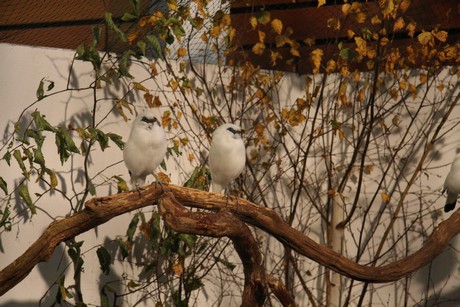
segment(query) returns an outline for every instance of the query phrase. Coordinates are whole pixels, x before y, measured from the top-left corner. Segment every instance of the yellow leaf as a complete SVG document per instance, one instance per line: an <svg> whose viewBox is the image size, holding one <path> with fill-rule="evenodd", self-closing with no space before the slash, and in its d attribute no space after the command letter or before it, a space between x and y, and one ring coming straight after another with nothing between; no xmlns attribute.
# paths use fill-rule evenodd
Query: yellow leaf
<svg viewBox="0 0 460 307"><path fill-rule="evenodd" d="M316 7L320 7L326 4L326 0L318 0L318 6Z"/></svg>
<svg viewBox="0 0 460 307"><path fill-rule="evenodd" d="M298 49L296 48L291 48L290 51L291 54L296 57L300 57L300 54Z"/></svg>
<svg viewBox="0 0 460 307"><path fill-rule="evenodd" d="M184 57L187 53L185 48L179 48L177 51L177 56L180 57Z"/></svg>
<svg viewBox="0 0 460 307"><path fill-rule="evenodd" d="M426 45L427 44L431 41L432 37L432 34L430 32L422 31L423 32L419 34L417 38L418 38L418 40L422 45Z"/></svg>
<svg viewBox="0 0 460 307"><path fill-rule="evenodd" d="M422 84L426 83L428 79L427 78L427 74L421 73L419 79L420 79L420 83Z"/></svg>
<svg viewBox="0 0 460 307"><path fill-rule="evenodd" d="M366 21L367 16L364 12L361 12L357 13L355 18L358 23L365 23Z"/></svg>
<svg viewBox="0 0 460 307"><path fill-rule="evenodd" d="M160 107L162 104L160 100L159 96L155 96L152 102L152 107Z"/></svg>
<svg viewBox="0 0 460 307"><path fill-rule="evenodd" d="M359 102L363 102L365 98L365 92L363 88L361 88L358 93L357 100Z"/></svg>
<svg viewBox="0 0 460 307"><path fill-rule="evenodd" d="M151 63L150 64L151 75L153 76L157 76L158 74L158 72L156 66L154 62L153 62Z"/></svg>
<svg viewBox="0 0 460 307"><path fill-rule="evenodd" d="M222 18L222 19L221 23L225 26L229 26L231 23L231 16L229 14L225 14Z"/></svg>
<svg viewBox="0 0 460 307"><path fill-rule="evenodd" d="M264 43L266 35L265 32L259 30L258 33L259 41L260 43Z"/></svg>
<svg viewBox="0 0 460 307"><path fill-rule="evenodd" d="M255 131L257 135L263 135L265 130L265 126L261 123L259 121L255 127Z"/></svg>
<svg viewBox="0 0 460 307"><path fill-rule="evenodd" d="M254 54L258 55L262 55L265 49L265 45L264 44L259 42L260 43L257 43L253 46L252 51Z"/></svg>
<svg viewBox="0 0 460 307"><path fill-rule="evenodd" d="M188 155L188 159L191 163L195 158L195 157L193 153L189 153Z"/></svg>
<svg viewBox="0 0 460 307"><path fill-rule="evenodd" d="M399 6L400 9L403 13L409 8L410 4L410 0L405 0L401 1L401 2Z"/></svg>
<svg viewBox="0 0 460 307"><path fill-rule="evenodd" d="M399 95L398 94L398 90L396 88L392 88L390 91L390 94L393 100L397 101Z"/></svg>
<svg viewBox="0 0 460 307"><path fill-rule="evenodd" d="M179 84L178 82L173 79L171 79L169 83L169 85L172 89L174 91L178 88Z"/></svg>
<svg viewBox="0 0 460 307"><path fill-rule="evenodd" d="M213 27L210 31L210 36L214 38L218 38L219 35L221 30L220 26L217 26Z"/></svg>
<svg viewBox="0 0 460 307"><path fill-rule="evenodd" d="M340 69L340 73L344 78L348 78L350 76L350 72L348 67L346 66L342 66Z"/></svg>
<svg viewBox="0 0 460 307"><path fill-rule="evenodd" d="M271 25L274 31L279 35L282 33L283 27L283 22L282 24L281 20L275 18L271 21Z"/></svg>
<svg viewBox="0 0 460 307"><path fill-rule="evenodd" d="M415 33L416 28L416 24L414 22L410 22L406 27L407 32L408 30L408 35L411 37L413 37Z"/></svg>
<svg viewBox="0 0 460 307"><path fill-rule="evenodd" d="M384 192L382 192L381 195L382 201L387 202L391 201L390 200L390 196Z"/></svg>
<svg viewBox="0 0 460 307"><path fill-rule="evenodd" d="M407 89L408 85L407 81L402 80L401 82L400 80L399 87L402 91L405 91Z"/></svg>
<svg viewBox="0 0 460 307"><path fill-rule="evenodd" d="M355 36L355 32L350 29L347 30L347 35L349 39L353 38Z"/></svg>
<svg viewBox="0 0 460 307"><path fill-rule="evenodd" d="M435 36L438 40L442 42L446 42L447 38L448 35L446 31L437 31L435 34Z"/></svg>
<svg viewBox="0 0 460 307"><path fill-rule="evenodd" d="M316 49L311 52L311 59L313 66L313 74L315 74L315 75L319 72L322 59L323 55L323 50L321 49Z"/></svg>
<svg viewBox="0 0 460 307"><path fill-rule="evenodd" d="M342 8L342 13L345 15L343 16L347 16L349 14L351 7L352 6L348 3L344 3L346 4L343 4L341 8Z"/></svg>
<svg viewBox="0 0 460 307"><path fill-rule="evenodd" d="M437 86L436 85L437 90L441 91L442 92L444 88L444 86L445 85L441 84Z"/></svg>
<svg viewBox="0 0 460 307"><path fill-rule="evenodd" d="M160 172L156 173L157 178L163 183L169 184L170 182L171 184L171 180L168 175L163 172Z"/></svg>
<svg viewBox="0 0 460 307"><path fill-rule="evenodd" d="M129 34L127 38L129 44L131 44L135 41L138 36L138 32L134 32L136 33Z"/></svg>
<svg viewBox="0 0 460 307"><path fill-rule="evenodd" d="M168 3L168 5L169 9L176 12L178 11L178 7L177 4L173 3Z"/></svg>
<svg viewBox="0 0 460 307"><path fill-rule="evenodd" d="M379 15L374 15L371 19L371 24L374 25L378 25L382 23L380 22L382 22L378 16Z"/></svg>
<svg viewBox="0 0 460 307"><path fill-rule="evenodd" d="M393 31L398 31L404 28L405 24L404 19L401 17L399 17L395 23L393 27Z"/></svg>
<svg viewBox="0 0 460 307"><path fill-rule="evenodd" d="M277 35L275 38L275 44L277 48L284 46L285 44L289 44L289 38L283 35Z"/></svg>
<svg viewBox="0 0 460 307"><path fill-rule="evenodd" d="M258 23L257 20L257 18L253 16L250 18L250 23L252 27L252 29L255 29Z"/></svg>
<svg viewBox="0 0 460 307"><path fill-rule="evenodd" d="M276 65L277 60L282 58L281 54L278 52L270 51L271 62L272 66Z"/></svg>
<svg viewBox="0 0 460 307"><path fill-rule="evenodd" d="M169 126L172 121L171 118L171 112L168 110L164 111L164 112L162 116L162 127L166 127Z"/></svg>
<svg viewBox="0 0 460 307"><path fill-rule="evenodd" d="M202 41L206 43L207 43L209 39L208 38L208 37L206 33L202 33L201 38Z"/></svg>
<svg viewBox="0 0 460 307"><path fill-rule="evenodd" d="M133 89L140 90L145 92L149 92L149 91L145 86L138 82L134 82L132 83L133 85Z"/></svg>
<svg viewBox="0 0 460 307"><path fill-rule="evenodd" d="M355 50L360 54L364 56L367 54L367 43L363 38L359 37L355 37L354 39L357 46L357 48Z"/></svg>
<svg viewBox="0 0 460 307"><path fill-rule="evenodd" d="M334 60L330 59L327 63L326 71L327 73L331 73L335 71L337 67L337 63Z"/></svg>

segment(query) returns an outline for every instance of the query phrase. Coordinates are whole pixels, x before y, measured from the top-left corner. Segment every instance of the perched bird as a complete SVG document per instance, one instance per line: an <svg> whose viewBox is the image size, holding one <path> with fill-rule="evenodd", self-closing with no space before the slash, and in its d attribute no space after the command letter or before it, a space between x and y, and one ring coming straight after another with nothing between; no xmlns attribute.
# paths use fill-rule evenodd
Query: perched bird
<svg viewBox="0 0 460 307"><path fill-rule="evenodd" d="M209 165L211 176L211 184L210 191L217 193L222 193L229 183L238 177L242 172L244 168L246 160L246 152L244 143L241 135L243 130L238 126L233 124L225 124L218 127L214 132L212 136L212 141L209 153Z"/></svg>
<svg viewBox="0 0 460 307"><path fill-rule="evenodd" d="M149 109L144 111L134 120L131 132L128 141L124 144L123 156L125 164L129 171L131 178L131 187L139 190L139 187L143 186L147 175L152 174L156 178L154 171L160 164L163 160L165 156L167 148L167 143L165 133L157 119L156 119L152 110Z"/></svg>
<svg viewBox="0 0 460 307"><path fill-rule="evenodd" d="M444 184L444 188L443 193L447 190L447 198L446 203L444 209L445 213L455 209L458 196L460 192L460 154L457 154L452 164L450 171L447 176Z"/></svg>

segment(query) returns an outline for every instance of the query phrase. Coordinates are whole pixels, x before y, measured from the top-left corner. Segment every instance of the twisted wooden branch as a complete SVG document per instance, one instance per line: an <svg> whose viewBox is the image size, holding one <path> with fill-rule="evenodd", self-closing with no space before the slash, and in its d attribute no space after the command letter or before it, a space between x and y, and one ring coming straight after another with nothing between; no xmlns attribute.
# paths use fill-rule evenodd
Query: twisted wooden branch
<svg viewBox="0 0 460 307"><path fill-rule="evenodd" d="M324 266L352 279L370 282L389 282L397 280L418 270L436 258L447 246L450 240L460 232L460 209L455 212L446 220L439 224L430 237L418 251L409 256L380 267L371 267L358 264L315 242L300 232L292 228L287 224L272 210L257 205L243 199L235 198L228 199L222 195L171 185L162 187L166 193L172 193L177 201L182 205L214 211L225 209L246 223L262 229L297 252ZM141 191L141 197L135 192L129 192L105 197L95 198L88 201L85 208L82 212L58 221L53 222L37 240L19 257L0 272L0 295L4 294L28 275L35 265L48 259L52 254L54 249L59 243L74 237L110 220L114 217L155 203L165 195L156 185L152 185Z"/></svg>

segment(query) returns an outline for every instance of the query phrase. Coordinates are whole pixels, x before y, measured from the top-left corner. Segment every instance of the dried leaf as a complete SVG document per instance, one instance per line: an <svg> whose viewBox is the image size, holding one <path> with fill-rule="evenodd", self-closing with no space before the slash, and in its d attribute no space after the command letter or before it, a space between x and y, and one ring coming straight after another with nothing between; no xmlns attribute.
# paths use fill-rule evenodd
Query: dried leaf
<svg viewBox="0 0 460 307"><path fill-rule="evenodd" d="M422 45L426 45L427 44L431 41L432 37L432 36L431 32L421 31L423 32L419 34L417 38L418 38L418 40Z"/></svg>
<svg viewBox="0 0 460 307"><path fill-rule="evenodd" d="M254 54L258 55L262 55L265 49L265 44L258 42L260 43L257 43L253 46L252 51Z"/></svg>
<svg viewBox="0 0 460 307"><path fill-rule="evenodd" d="M279 35L282 33L283 28L283 24L281 20L274 18L271 22L272 29Z"/></svg>

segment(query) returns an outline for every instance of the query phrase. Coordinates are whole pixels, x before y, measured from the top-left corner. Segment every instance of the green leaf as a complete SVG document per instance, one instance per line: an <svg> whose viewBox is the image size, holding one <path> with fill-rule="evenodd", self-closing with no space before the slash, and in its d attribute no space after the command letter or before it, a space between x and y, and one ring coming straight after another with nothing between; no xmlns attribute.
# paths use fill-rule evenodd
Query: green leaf
<svg viewBox="0 0 460 307"><path fill-rule="evenodd" d="M63 164L70 156L70 152L76 153L80 153L80 152L76 146L69 132L63 127L59 127L55 135L55 139L58 150L58 152L60 156L61 164Z"/></svg>
<svg viewBox="0 0 460 307"><path fill-rule="evenodd" d="M84 261L81 256L80 248L82 245L84 241L75 242L75 241L69 246L68 253L74 264L74 279L78 277L81 274L84 262Z"/></svg>
<svg viewBox="0 0 460 307"><path fill-rule="evenodd" d="M163 59L164 56L163 55L162 48L160 43L156 36L151 35L147 35L146 37L147 41L152 47L156 54L160 59Z"/></svg>
<svg viewBox="0 0 460 307"><path fill-rule="evenodd" d="M198 289L204 286L204 285L201 280L196 277L190 277L186 282L186 287L188 292L190 292Z"/></svg>
<svg viewBox="0 0 460 307"><path fill-rule="evenodd" d="M17 148L13 153L13 155L16 160L22 171L24 176L28 179L30 178L30 174L27 171L20 152Z"/></svg>
<svg viewBox="0 0 460 307"><path fill-rule="evenodd" d="M101 268L102 272L106 275L108 275L110 271L110 267L112 259L109 253L105 247L102 246L97 249L97 254Z"/></svg>
<svg viewBox="0 0 460 307"><path fill-rule="evenodd" d="M121 255L123 260L127 257L129 256L129 249L126 243L121 239L117 239L118 247L119 245Z"/></svg>
<svg viewBox="0 0 460 307"><path fill-rule="evenodd" d="M45 116L42 116L39 111L34 111L31 115L33 119L37 129L40 131L46 130L47 131L55 132L58 130L50 124L45 118Z"/></svg>
<svg viewBox="0 0 460 307"><path fill-rule="evenodd" d="M3 159L7 162L8 166L12 166L10 165L11 157L11 152L9 151L7 151L2 158Z"/></svg>
<svg viewBox="0 0 460 307"><path fill-rule="evenodd" d="M139 17L133 14L134 13L126 12L121 18L121 20L127 22L135 20Z"/></svg>
<svg viewBox="0 0 460 307"><path fill-rule="evenodd" d="M42 152L40 148L41 147L36 148L32 148L34 157L33 162L34 162L40 165L41 168L45 168L45 160Z"/></svg>
<svg viewBox="0 0 460 307"><path fill-rule="evenodd" d="M124 52L122 56L119 60L119 71L121 75L126 77L133 78L129 73L129 59L135 54L134 51L130 50L128 50Z"/></svg>
<svg viewBox="0 0 460 307"><path fill-rule="evenodd" d="M130 223L126 235L127 233L128 241L130 242L134 241L133 240L134 235L137 228L137 226L139 222L139 218L138 214L135 214Z"/></svg>
<svg viewBox="0 0 460 307"><path fill-rule="evenodd" d="M7 231L10 231L11 229L11 219L9 218L10 214L9 207L7 206L4 211L0 210L1 219L0 220L0 229L3 228Z"/></svg>
<svg viewBox="0 0 460 307"><path fill-rule="evenodd" d="M41 148L45 139L45 137L41 135L36 131L31 129L27 129L25 133L28 137L32 137L35 141L38 147Z"/></svg>
<svg viewBox="0 0 460 307"><path fill-rule="evenodd" d="M112 142L114 142L122 151L124 147L124 143L121 136L114 133L107 133L106 135L110 138Z"/></svg>
<svg viewBox="0 0 460 307"><path fill-rule="evenodd" d="M6 196L8 193L7 184L1 176L0 178L0 187L4 192Z"/></svg>
<svg viewBox="0 0 460 307"><path fill-rule="evenodd" d="M101 65L101 59L99 55L99 51L97 49L97 44L99 40L101 29L98 27L93 27L93 39L89 46L87 47L86 48L84 44L81 44L77 47L76 52L77 54L76 59L84 61L88 61L92 63L95 70L99 70L99 69Z"/></svg>
<svg viewBox="0 0 460 307"><path fill-rule="evenodd" d="M349 48L345 48L340 50L339 55L342 59L347 60L351 60L355 58L356 56L356 52L353 50Z"/></svg>
<svg viewBox="0 0 460 307"><path fill-rule="evenodd" d="M227 268L232 271L235 269L236 265L232 263L227 260L221 259L217 257L215 257L215 260L221 263Z"/></svg>
<svg viewBox="0 0 460 307"><path fill-rule="evenodd" d="M88 130L90 133L92 138L98 141L98 142L103 152L108 146L109 148L108 142L109 138L108 137L105 133L98 129L94 128L88 128Z"/></svg>
<svg viewBox="0 0 460 307"><path fill-rule="evenodd" d="M175 26L173 29L173 31L177 38L178 37L182 37L186 35L186 33L182 26Z"/></svg>
<svg viewBox="0 0 460 307"><path fill-rule="evenodd" d="M145 55L146 57L146 43L142 41L138 41L137 44L137 45L141 51L144 57Z"/></svg>
<svg viewBox="0 0 460 307"><path fill-rule="evenodd" d="M126 38L125 33L118 28L115 24L112 18L112 14L110 12L106 12L105 15L105 20L109 28L110 29L114 31L119 37L122 41L126 42Z"/></svg>
<svg viewBox="0 0 460 307"><path fill-rule="evenodd" d="M117 181L117 193L120 193L129 191L129 189L125 180L119 176L113 176Z"/></svg>
<svg viewBox="0 0 460 307"><path fill-rule="evenodd" d="M19 188L19 195L25 202L31 211L32 214L37 214L36 209L35 205L34 205L29 193L28 188L25 184L21 184Z"/></svg>
<svg viewBox="0 0 460 307"><path fill-rule="evenodd" d="M47 88L47 91L51 91L54 87L55 85L54 81L49 81L48 80L49 84Z"/></svg>
<svg viewBox="0 0 460 307"><path fill-rule="evenodd" d="M38 100L40 100L44 98L44 79L46 78L42 78L36 91L36 96Z"/></svg>
<svg viewBox="0 0 460 307"><path fill-rule="evenodd" d="M197 240L197 236L196 235L186 234L180 234L179 236L181 240L185 243L187 247L192 248L194 247Z"/></svg>
<svg viewBox="0 0 460 307"><path fill-rule="evenodd" d="M88 188L90 195L95 196L96 194L96 189L93 183L90 180Z"/></svg>

